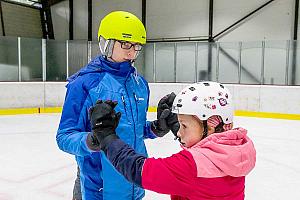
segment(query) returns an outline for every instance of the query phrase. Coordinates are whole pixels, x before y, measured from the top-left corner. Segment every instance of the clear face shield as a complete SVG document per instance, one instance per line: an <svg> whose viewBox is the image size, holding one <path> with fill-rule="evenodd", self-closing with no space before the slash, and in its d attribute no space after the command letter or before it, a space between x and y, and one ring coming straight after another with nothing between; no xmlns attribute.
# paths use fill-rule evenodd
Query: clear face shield
<svg viewBox="0 0 300 200"><path fill-rule="evenodd" d="M99 40L99 48L102 55L106 57L111 57L112 55L112 54L114 43L116 41L112 40L107 40L102 37L100 37Z"/></svg>

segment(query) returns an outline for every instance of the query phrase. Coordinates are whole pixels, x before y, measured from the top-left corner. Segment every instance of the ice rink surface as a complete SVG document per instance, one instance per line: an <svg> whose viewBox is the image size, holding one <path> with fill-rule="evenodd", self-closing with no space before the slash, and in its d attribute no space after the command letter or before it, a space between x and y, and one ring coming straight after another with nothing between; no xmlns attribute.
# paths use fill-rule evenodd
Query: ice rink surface
<svg viewBox="0 0 300 200"><path fill-rule="evenodd" d="M24 115L0 116L0 200L71 200L74 181L76 173L76 164L73 156L63 152L58 149L55 138L57 128L60 118L60 114L35 114L33 115ZM246 179L246 200L271 200L300 199L300 121L239 117L235 117L234 122L235 127L241 126L248 129L248 134L253 140L255 144L257 152L257 162L255 168ZM178 142L174 141L172 133L169 133L166 137L152 140L146 140L149 156L159 157L160 156L165 157L180 150ZM149 200L164 200L169 199L169 196L147 191L144 199ZM154 119L156 113L149 113L149 120Z"/></svg>

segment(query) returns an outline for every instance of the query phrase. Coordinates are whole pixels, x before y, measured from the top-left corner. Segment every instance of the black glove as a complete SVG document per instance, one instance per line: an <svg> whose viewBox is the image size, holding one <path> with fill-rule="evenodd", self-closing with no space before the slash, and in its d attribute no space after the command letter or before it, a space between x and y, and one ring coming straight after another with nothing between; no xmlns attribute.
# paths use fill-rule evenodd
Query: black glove
<svg viewBox="0 0 300 200"><path fill-rule="evenodd" d="M117 127L121 116L120 112L116 113L114 109L117 104L117 102L115 102L108 100L104 102L102 100L98 100L95 106L94 106L89 110L89 114L91 123L92 132L88 137L88 146L93 150L100 150L104 148L105 144L107 144L109 140L114 139L119 137L116 134L115 130Z"/></svg>
<svg viewBox="0 0 300 200"><path fill-rule="evenodd" d="M168 133L171 130L173 134L177 137L177 133L179 129L179 125L180 126L178 121L177 114L171 112L172 105L174 100L176 96L173 92L172 93L165 96L159 101L157 111L157 120L153 121L151 124L151 128L154 133L159 137L161 137Z"/></svg>

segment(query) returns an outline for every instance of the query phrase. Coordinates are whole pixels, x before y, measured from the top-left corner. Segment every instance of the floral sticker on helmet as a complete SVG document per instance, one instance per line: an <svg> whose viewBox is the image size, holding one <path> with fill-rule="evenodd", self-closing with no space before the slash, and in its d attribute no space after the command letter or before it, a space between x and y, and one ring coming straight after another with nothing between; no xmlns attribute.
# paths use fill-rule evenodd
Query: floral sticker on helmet
<svg viewBox="0 0 300 200"><path fill-rule="evenodd" d="M197 101L198 97L196 96L192 98L192 101Z"/></svg>
<svg viewBox="0 0 300 200"><path fill-rule="evenodd" d="M195 87L190 87L189 89L192 91L196 90L195 89Z"/></svg>
<svg viewBox="0 0 300 200"><path fill-rule="evenodd" d="M227 100L223 98L219 98L221 99L218 99L221 106L226 106L227 104Z"/></svg>

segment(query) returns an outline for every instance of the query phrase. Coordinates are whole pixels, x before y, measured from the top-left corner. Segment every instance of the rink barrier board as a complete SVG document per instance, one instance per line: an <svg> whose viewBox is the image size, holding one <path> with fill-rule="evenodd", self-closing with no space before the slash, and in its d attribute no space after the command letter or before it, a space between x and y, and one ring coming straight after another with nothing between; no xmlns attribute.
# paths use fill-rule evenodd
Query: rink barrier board
<svg viewBox="0 0 300 200"><path fill-rule="evenodd" d="M235 116L251 117L264 118L284 119L293 120L300 120L300 114L290 114L280 113L260 112L248 111L236 110L235 112ZM48 107L44 108L40 107L42 108L25 108L5 109L0 109L0 115L11 115L26 114L30 114L49 113L61 113L62 111L62 107ZM149 107L147 112L156 112L157 108L158 107Z"/></svg>

